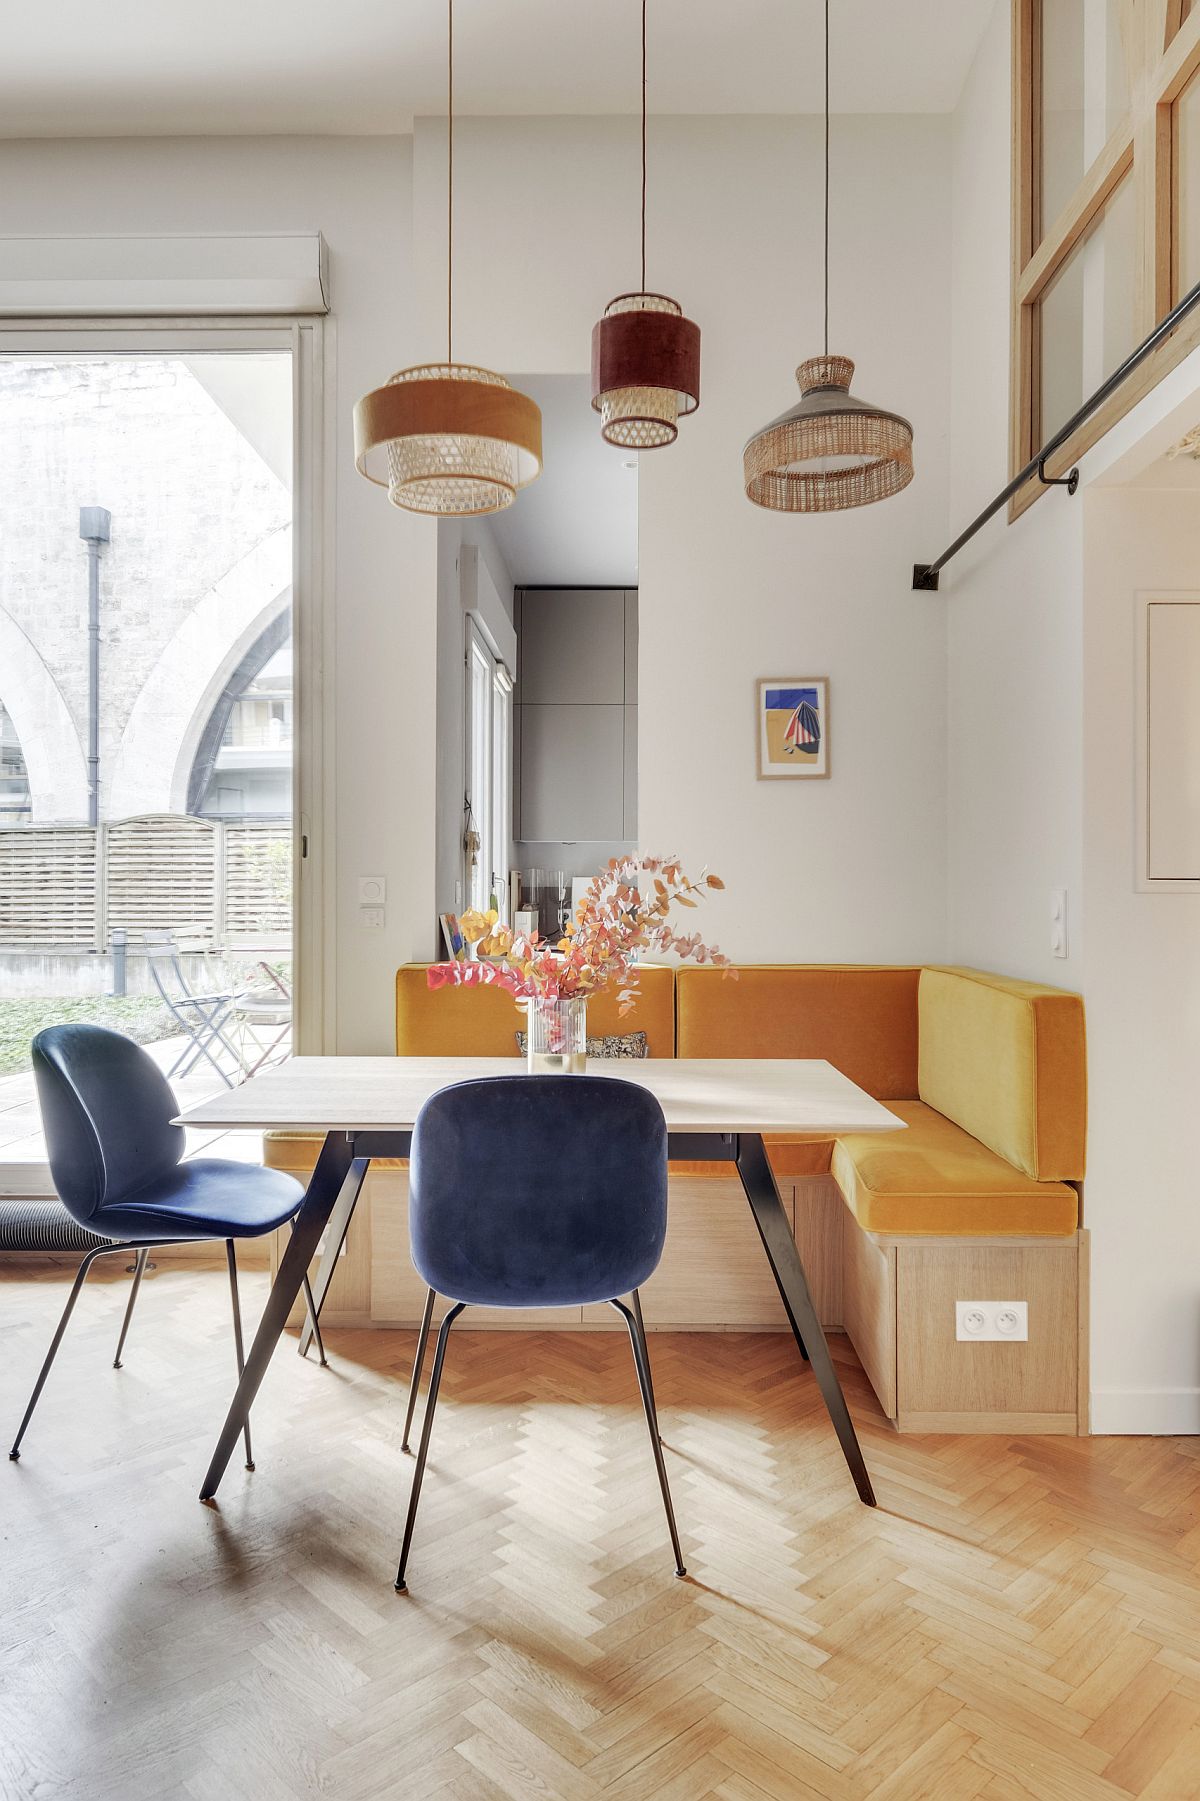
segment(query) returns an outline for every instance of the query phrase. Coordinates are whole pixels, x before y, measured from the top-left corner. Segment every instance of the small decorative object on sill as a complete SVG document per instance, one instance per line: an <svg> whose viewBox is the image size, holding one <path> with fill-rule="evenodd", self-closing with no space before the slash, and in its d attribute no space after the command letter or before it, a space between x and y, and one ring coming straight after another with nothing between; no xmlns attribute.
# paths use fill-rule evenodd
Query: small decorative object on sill
<svg viewBox="0 0 1200 1801"><path fill-rule="evenodd" d="M551 1067L561 1073L581 1073L586 1067L586 999L601 989L616 987L621 1016L634 1008L639 958L657 953L714 965L737 979L727 957L696 934L676 931L669 917L674 906L694 910L709 892L724 888L721 879L704 871L696 882L684 874L678 858L616 857L592 882L563 936L552 946L535 934L524 936L499 923L496 914L465 913L459 923L463 936L474 945L477 961L432 964L427 973L432 990L448 985L498 986L507 990L528 1012L528 1068L535 1073Z"/></svg>
<svg viewBox="0 0 1200 1801"><path fill-rule="evenodd" d="M678 436L678 418L696 410L699 404L700 332L674 299L646 290L646 8L647 0L641 2L642 87L641 92L641 286L638 292L621 294L609 303L592 333L592 406L601 414L603 439L614 446L638 451L664 447Z"/></svg>
<svg viewBox="0 0 1200 1801"><path fill-rule="evenodd" d="M829 354L829 120L829 2L825 2L824 353L801 363L795 374L801 390L800 402L756 433L744 447L744 489L751 502L769 510L813 513L848 509L886 498L905 488L913 478L912 427L906 419L849 394L855 364L847 357Z"/></svg>
<svg viewBox="0 0 1200 1801"><path fill-rule="evenodd" d="M518 490L536 479L542 468L541 413L532 399L513 388L503 374L453 361L453 0L448 0L448 98L447 337L445 362L406 368L392 375L386 384L360 398L354 409L355 460L360 473L388 490L390 502L409 511L447 517L493 513L510 506Z"/></svg>

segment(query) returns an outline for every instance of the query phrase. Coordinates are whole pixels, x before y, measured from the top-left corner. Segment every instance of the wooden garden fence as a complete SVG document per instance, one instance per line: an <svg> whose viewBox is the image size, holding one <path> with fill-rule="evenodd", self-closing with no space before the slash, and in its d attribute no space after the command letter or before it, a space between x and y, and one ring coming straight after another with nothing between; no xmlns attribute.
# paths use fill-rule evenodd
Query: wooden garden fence
<svg viewBox="0 0 1200 1801"><path fill-rule="evenodd" d="M292 830L289 821L226 822L163 814L111 822L97 826L13 826L0 828L0 949L109 950L114 930L133 938L146 931L164 931L214 951L285 944L291 932Z"/></svg>

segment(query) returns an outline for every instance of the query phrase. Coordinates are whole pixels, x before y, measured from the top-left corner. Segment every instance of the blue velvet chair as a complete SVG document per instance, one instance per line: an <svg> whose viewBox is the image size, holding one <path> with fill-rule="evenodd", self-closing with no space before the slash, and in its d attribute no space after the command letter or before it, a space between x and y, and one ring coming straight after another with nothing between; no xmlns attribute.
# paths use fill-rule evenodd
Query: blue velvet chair
<svg viewBox="0 0 1200 1801"><path fill-rule="evenodd" d="M69 1024L48 1028L33 1039L32 1057L50 1166L58 1195L75 1222L102 1240L85 1254L9 1455L14 1462L88 1271L97 1257L135 1250L138 1258L113 1365L119 1368L136 1296L149 1252L154 1246L224 1239L232 1300L236 1360L240 1378L244 1363L234 1240L267 1234L293 1218L304 1196L300 1183L282 1172L227 1159L197 1158L181 1163L186 1133L171 1122L178 1110L170 1086L151 1056L126 1036L90 1024ZM249 1426L245 1432L246 1468L253 1468ZM311 1320L317 1318L306 1277L304 1287Z"/></svg>
<svg viewBox="0 0 1200 1801"><path fill-rule="evenodd" d="M634 1083L602 1076L514 1076L471 1081L447 1087L429 1099L416 1121L411 1143L409 1223L413 1263L429 1288L405 1431L405 1447L435 1292L452 1302L440 1325L395 1587L402 1592L450 1328L468 1305L521 1308L573 1306L606 1301L623 1316L628 1329L675 1559L675 1573L682 1578L684 1570L659 1433L638 1289L660 1262L667 1220L667 1130L658 1100ZM617 1298L629 1293L632 1308Z"/></svg>

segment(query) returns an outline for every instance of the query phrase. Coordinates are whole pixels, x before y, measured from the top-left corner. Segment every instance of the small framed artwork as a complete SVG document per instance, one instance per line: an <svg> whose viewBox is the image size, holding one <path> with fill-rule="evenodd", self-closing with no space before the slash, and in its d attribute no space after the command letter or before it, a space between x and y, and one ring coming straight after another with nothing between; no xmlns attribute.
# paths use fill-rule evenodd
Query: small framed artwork
<svg viewBox="0 0 1200 1801"><path fill-rule="evenodd" d="M439 915L441 930L448 958L453 961L465 961L467 957L467 948L460 931L457 916L451 913Z"/></svg>
<svg viewBox="0 0 1200 1801"><path fill-rule="evenodd" d="M761 678L756 685L756 715L758 779L821 778L829 776L829 678Z"/></svg>

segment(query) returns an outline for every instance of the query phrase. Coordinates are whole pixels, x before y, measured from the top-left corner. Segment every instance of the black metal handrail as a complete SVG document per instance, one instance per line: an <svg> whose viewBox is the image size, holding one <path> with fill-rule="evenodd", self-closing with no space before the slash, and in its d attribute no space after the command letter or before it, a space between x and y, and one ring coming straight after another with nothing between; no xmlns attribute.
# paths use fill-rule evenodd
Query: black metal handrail
<svg viewBox="0 0 1200 1801"><path fill-rule="evenodd" d="M914 591L937 591L940 571L1009 500L1035 475L1046 485L1062 485L1073 496L1079 484L1079 470L1074 467L1066 477L1050 478L1045 475L1045 464L1169 335L1200 302L1200 283L1197 283L1159 323L1150 334L1117 368L937 559L931 563L914 565L912 586Z"/></svg>

